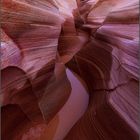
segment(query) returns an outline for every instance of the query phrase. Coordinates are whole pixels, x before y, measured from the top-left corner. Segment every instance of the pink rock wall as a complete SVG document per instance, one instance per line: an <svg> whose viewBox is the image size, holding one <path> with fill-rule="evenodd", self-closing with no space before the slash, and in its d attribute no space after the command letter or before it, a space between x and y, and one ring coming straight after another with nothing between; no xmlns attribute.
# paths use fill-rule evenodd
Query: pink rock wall
<svg viewBox="0 0 140 140"><path fill-rule="evenodd" d="M139 112L138 92L139 76L138 50L139 44L138 42L139 32L138 22L139 6L138 0L76 0L2 0L1 15L1 31L2 35L1 44L1 75L2 91L0 97L2 108L1 114L2 122L2 140L95 140L138 140L139 128L138 116ZM68 73L69 69L73 72Z"/></svg>

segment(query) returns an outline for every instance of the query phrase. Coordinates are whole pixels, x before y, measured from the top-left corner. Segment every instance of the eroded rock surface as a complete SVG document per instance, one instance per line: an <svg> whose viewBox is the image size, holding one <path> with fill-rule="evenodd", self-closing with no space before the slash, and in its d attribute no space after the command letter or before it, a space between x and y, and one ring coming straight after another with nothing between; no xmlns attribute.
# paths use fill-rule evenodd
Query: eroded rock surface
<svg viewBox="0 0 140 140"><path fill-rule="evenodd" d="M95 140L138 140L139 128L138 116L139 112L138 92L139 74L138 52L139 44L138 42L139 32L138 22L139 6L138 0L71 0L2 0L1 15L1 31L2 35L1 44L1 71L2 91L0 96L0 100L2 105L2 140Z"/></svg>

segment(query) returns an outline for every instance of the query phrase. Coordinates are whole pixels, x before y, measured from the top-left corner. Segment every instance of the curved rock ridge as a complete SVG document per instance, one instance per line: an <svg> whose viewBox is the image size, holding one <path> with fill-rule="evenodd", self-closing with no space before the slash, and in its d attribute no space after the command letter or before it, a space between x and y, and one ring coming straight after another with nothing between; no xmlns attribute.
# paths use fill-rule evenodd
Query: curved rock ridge
<svg viewBox="0 0 140 140"><path fill-rule="evenodd" d="M139 86L139 65L138 60L139 56L138 52L139 44L139 24L138 26L139 5L138 0L71 0L2 0L1 15L1 75L2 91L0 95L2 126L2 140L138 140L139 136L139 124L138 120L139 114L138 90Z"/></svg>

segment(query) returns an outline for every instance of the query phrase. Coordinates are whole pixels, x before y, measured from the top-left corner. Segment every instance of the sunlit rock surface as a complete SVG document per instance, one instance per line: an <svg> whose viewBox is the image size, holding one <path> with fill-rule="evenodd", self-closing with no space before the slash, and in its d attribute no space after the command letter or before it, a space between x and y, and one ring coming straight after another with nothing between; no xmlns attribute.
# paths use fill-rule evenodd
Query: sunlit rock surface
<svg viewBox="0 0 140 140"><path fill-rule="evenodd" d="M2 132L2 140L138 140L139 130L139 124L138 119L139 109L138 95L139 73L138 52L139 46L139 28L138 26L139 4L138 0L45 0L2 0L1 13L1 82L2 91L0 97L1 104Z"/></svg>

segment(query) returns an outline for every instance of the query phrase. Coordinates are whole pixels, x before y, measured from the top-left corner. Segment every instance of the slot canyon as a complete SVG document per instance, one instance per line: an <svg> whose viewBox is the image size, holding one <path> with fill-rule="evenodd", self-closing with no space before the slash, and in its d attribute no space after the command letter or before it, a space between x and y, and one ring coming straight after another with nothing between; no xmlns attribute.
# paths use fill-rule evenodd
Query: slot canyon
<svg viewBox="0 0 140 140"><path fill-rule="evenodd" d="M1 110L1 139L4 140L139 140L139 46L139 0L1 0L1 92L0 96Z"/></svg>

